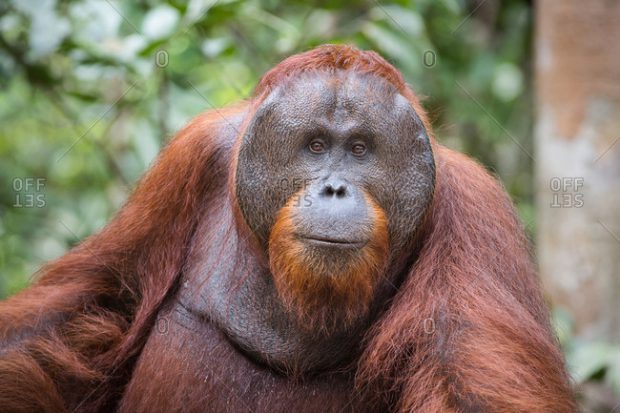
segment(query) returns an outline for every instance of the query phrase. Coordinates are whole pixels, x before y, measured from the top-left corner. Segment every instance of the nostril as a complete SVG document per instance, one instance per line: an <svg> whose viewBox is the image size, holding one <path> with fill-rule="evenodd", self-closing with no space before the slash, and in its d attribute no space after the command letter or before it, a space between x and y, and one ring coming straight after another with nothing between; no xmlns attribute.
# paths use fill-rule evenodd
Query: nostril
<svg viewBox="0 0 620 413"><path fill-rule="evenodd" d="M347 192L346 187L344 184L338 183L335 185L331 183L326 183L321 192L322 195L328 197L336 196L338 198L342 198L346 196Z"/></svg>

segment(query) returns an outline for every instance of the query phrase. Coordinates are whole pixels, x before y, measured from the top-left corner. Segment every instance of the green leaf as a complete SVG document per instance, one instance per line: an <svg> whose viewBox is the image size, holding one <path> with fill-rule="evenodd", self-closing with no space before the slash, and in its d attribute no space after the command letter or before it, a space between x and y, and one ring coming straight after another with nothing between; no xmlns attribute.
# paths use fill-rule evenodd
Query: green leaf
<svg viewBox="0 0 620 413"><path fill-rule="evenodd" d="M583 343L577 346L568 356L568 363L571 368L573 374L573 378L580 384L593 376L608 365L612 351L612 347L607 344L594 342L595 343Z"/></svg>

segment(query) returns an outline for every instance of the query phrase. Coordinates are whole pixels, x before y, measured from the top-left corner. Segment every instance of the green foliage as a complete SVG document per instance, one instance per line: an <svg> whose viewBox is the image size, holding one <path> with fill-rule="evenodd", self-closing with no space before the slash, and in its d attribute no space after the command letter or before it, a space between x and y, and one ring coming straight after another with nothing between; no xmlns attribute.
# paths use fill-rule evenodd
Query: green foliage
<svg viewBox="0 0 620 413"><path fill-rule="evenodd" d="M620 345L614 345L602 342L584 340L574 336L573 325L570 315L559 309L555 309L553 318L556 332L562 345L565 350L566 360L570 369L573 380L579 384L589 381L595 381L603 383L614 391L616 395L620 395Z"/></svg>

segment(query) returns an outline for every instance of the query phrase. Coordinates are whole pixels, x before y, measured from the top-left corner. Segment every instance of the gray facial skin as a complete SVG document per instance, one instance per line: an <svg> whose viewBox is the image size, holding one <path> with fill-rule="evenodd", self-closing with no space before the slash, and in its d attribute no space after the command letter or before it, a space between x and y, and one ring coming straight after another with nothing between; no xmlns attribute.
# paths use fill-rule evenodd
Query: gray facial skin
<svg viewBox="0 0 620 413"><path fill-rule="evenodd" d="M430 142L422 123L409 102L391 85L381 78L348 71L304 73L284 83L270 93L260 106L243 133L235 178L237 200L243 219L265 255L277 212L295 195L297 200L295 218L296 234L306 242L319 245L325 260L330 261L345 248L353 248L366 242L372 222L367 195L385 211L388 221L390 260L386 273L375 292L370 313L352 325L327 332L308 331L281 305L269 271L256 256L238 253L249 249L230 212L232 205L215 205L207 213L215 215L208 228L198 228L198 239L190 255L180 294L182 307L217 324L237 347L254 359L280 370L297 373L322 369L342 363L354 353L364 333L383 305L395 291L404 269L402 257L415 258L413 240L432 199L436 174ZM311 143L321 141L325 150L318 153L311 150ZM356 154L352 147L361 144L365 149L363 155Z"/></svg>
<svg viewBox="0 0 620 413"><path fill-rule="evenodd" d="M394 87L376 76L344 71L332 73L306 73L275 89L264 101L245 132L240 150L236 178L237 199L245 220L260 242L265 245L277 211L303 186L302 204L312 204L317 208L321 208L320 194L328 184L345 185L351 196L361 199L360 193L365 190L387 212L392 250L403 248L411 238L430 202L434 186L434 162L428 136L412 106ZM326 151L322 154L312 153L307 146L317 138L325 143ZM353 156L351 149L355 143L364 143L368 152L362 157ZM335 216L341 224L332 226L335 238L341 236L345 219ZM308 215L314 214L316 210L311 206L304 209ZM345 228L354 238L356 228ZM341 210L332 206L333 214L341 215ZM342 218L355 213L351 208ZM331 219L328 213L323 217L328 223Z"/></svg>

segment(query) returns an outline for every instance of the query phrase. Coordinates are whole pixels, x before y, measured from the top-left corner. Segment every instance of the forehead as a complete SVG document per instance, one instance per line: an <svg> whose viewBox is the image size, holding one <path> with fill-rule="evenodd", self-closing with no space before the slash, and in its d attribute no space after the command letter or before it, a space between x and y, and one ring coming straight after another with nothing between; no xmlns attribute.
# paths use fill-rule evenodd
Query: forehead
<svg viewBox="0 0 620 413"><path fill-rule="evenodd" d="M333 72L323 71L304 73L282 84L269 95L264 106L269 107L273 121L285 123L287 127L319 126L361 127L374 129L380 127L394 126L395 121L407 117L411 118L413 110L410 104L398 91L395 87L382 78L374 75L341 70Z"/></svg>

